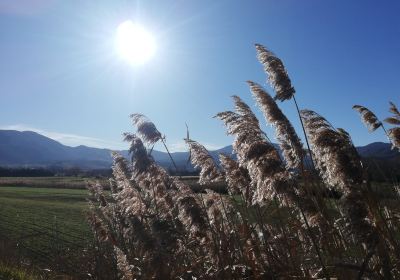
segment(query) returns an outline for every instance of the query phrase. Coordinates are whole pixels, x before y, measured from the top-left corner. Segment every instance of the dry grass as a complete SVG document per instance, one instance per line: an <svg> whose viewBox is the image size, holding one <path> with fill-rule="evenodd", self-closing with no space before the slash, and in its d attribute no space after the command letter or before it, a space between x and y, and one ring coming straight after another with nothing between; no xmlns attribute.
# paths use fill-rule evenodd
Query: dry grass
<svg viewBox="0 0 400 280"><path fill-rule="evenodd" d="M294 96L295 91L282 61L263 46L256 45L258 56L276 93L275 100L259 85L249 81L251 90L268 123L274 126L277 138L283 150L283 159L262 130L259 122L250 107L234 95L234 110L216 114L234 138L233 147L237 160L222 154L218 165L200 143L186 138L191 154L192 163L201 169L199 181L204 186L225 180L229 195L221 195L207 189L197 194L178 177L171 177L154 162L145 145L165 140L154 124L142 115L133 115L138 134L126 134L126 140L130 142L131 162L126 161L121 155L114 154L113 177L111 181L111 195L107 195L100 184L89 185L91 211L89 219L96 237L114 248L108 255L115 260L120 279L400 279L400 242L398 198L390 202L380 201L371 188L366 171L348 133L342 129L336 129L320 115L310 110L300 110ZM290 122L274 101L294 100L304 131L307 147L305 152L299 137ZM394 146L399 147L400 113L392 103L390 109L394 116L386 121L396 126L387 132ZM365 107L355 106L372 131L383 125L374 114ZM341 198L333 199L327 194L334 190Z"/></svg>

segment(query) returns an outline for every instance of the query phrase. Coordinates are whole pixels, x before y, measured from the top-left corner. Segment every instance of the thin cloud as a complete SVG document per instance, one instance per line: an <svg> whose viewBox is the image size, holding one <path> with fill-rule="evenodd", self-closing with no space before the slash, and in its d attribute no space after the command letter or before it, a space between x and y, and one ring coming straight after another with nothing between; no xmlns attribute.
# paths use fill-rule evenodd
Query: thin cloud
<svg viewBox="0 0 400 280"><path fill-rule="evenodd" d="M59 142L65 145L71 146L75 146L84 145L90 147L100 148L117 149L122 149L126 148L126 144L125 147L122 142L109 141L97 138L79 135L49 131L32 127L26 125L20 124L14 125L0 126L0 129L7 130L28 131L32 131L40 134L50 138Z"/></svg>

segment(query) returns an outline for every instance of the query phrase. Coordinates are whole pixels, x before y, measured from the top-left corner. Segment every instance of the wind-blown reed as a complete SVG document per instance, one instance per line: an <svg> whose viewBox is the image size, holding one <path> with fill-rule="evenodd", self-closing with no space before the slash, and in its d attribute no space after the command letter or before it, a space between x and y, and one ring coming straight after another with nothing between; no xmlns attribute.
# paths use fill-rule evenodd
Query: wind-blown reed
<svg viewBox="0 0 400 280"><path fill-rule="evenodd" d="M367 108L363 106L359 105L354 105L353 108L354 109L359 112L359 113L364 124L365 124L369 131L374 131L383 125L382 124L381 122L380 122L375 114Z"/></svg>
<svg viewBox="0 0 400 280"><path fill-rule="evenodd" d="M202 185L208 184L214 182L220 181L224 179L222 174L214 160L205 147L199 143L193 140L189 139L184 139L189 148L190 156L192 164L196 167L201 168L199 182Z"/></svg>
<svg viewBox="0 0 400 280"><path fill-rule="evenodd" d="M368 219L368 213L367 206L363 198L363 171L360 158L355 149L351 141L349 134L343 130L339 131L335 130L323 117L311 110L301 110L304 121L306 130L310 140L318 168L322 177L328 185L334 186L340 188L344 194L342 198L343 206L346 211L350 224L350 228L352 232L359 236L362 241L367 244L367 248L371 249L377 244L378 236L376 229Z"/></svg>
<svg viewBox="0 0 400 280"><path fill-rule="evenodd" d="M137 114L132 114L131 116L133 123L137 128L137 130L138 134L142 137L145 142L149 144L153 144L157 142L162 139L162 135L161 134L157 129L153 122L150 121L147 117L142 114L139 114L135 113Z"/></svg>
<svg viewBox="0 0 400 280"><path fill-rule="evenodd" d="M285 162L262 128L251 108L238 96L233 96L234 111L224 111L215 116L225 124L227 134L233 135L233 155L219 155L220 166L200 143L189 139L189 134L185 139L190 151L192 164L199 170L199 182L205 186L204 191L196 193L178 177L172 177L156 163L147 147L161 141L167 150L165 139L152 122L142 114L133 114L132 119L137 129L136 133L124 133L125 140L129 142L130 162L118 153L113 153L113 177L110 181L111 195L95 182L88 185L90 211L87 217L98 241L109 245L108 257L119 271L119 279L372 279L400 279L400 230L398 200L380 199L380 193L371 187L365 168L348 132L343 129L335 129L325 118L311 110L301 110L301 121L311 146L310 151L320 176L302 164L305 157L300 140L293 126L275 102L294 98L294 90L282 61L261 45L256 45L259 59L268 75L268 79L277 94L273 99L259 84L248 82L250 89L267 122L273 125ZM384 120L394 126L387 133L395 147L400 148L400 112L392 102L389 110L394 116ZM364 123L373 131L383 125L373 113L363 106L355 105ZM228 195L216 193L206 188L213 182L224 180L227 185ZM334 189L335 193L325 192L326 189Z"/></svg>
<svg viewBox="0 0 400 280"><path fill-rule="evenodd" d="M275 127L275 134L278 141L287 165L290 168L299 168L304 158L303 146L296 132L290 122L282 112L272 97L259 85L251 81L248 81L251 91L267 122Z"/></svg>
<svg viewBox="0 0 400 280"><path fill-rule="evenodd" d="M251 199L250 195L251 181L247 169L240 167L238 162L226 155L220 153L220 161L223 168L225 172L225 176L228 186L228 190L231 195L242 194L246 202L250 202Z"/></svg>
<svg viewBox="0 0 400 280"><path fill-rule="evenodd" d="M314 221L320 221L320 216L313 202L306 197L299 195L300 190L297 186L295 178L291 174L285 167L276 149L265 137L259 126L258 120L248 106L239 97L235 96L234 99L235 106L237 113L229 112L229 111L220 113L215 116L223 121L229 133L235 136L233 148L238 157L239 166L247 170L252 183L252 188L245 187L244 197L252 196L252 203L260 204L266 200L272 200L276 197L280 199L281 205L297 206ZM232 168L232 163L222 157L225 161L225 165L229 168L228 162ZM243 185L243 177L239 179ZM241 186L242 194L244 186Z"/></svg>
<svg viewBox="0 0 400 280"><path fill-rule="evenodd" d="M268 76L268 81L274 89L276 93L275 100L285 101L290 99L295 95L295 90L291 83L291 81L284 66L282 61L274 54L262 45L260 43L255 45L258 55L258 59L263 66L265 71Z"/></svg>
<svg viewBox="0 0 400 280"><path fill-rule="evenodd" d="M400 150L400 113L396 106L393 102L390 102L390 106L389 110L393 115L394 116L385 119L385 122L389 123L389 124L398 126L399 127L395 127L388 130L388 136L391 141L393 146Z"/></svg>

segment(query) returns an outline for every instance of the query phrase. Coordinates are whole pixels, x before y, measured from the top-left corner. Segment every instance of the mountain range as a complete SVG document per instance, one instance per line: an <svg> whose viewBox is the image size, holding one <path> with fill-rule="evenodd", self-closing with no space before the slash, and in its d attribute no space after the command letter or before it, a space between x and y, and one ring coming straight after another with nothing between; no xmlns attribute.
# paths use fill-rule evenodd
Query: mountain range
<svg viewBox="0 0 400 280"><path fill-rule="evenodd" d="M82 146L72 147L64 145L54 140L34 132L30 131L0 130L0 166L5 167L57 167L64 168L77 167L83 169L103 169L110 168L112 161L109 149L94 148L81 145ZM362 157L393 160L400 157L400 153L391 149L391 145L387 143L377 142L356 148ZM189 163L188 165L189 152L175 152L171 154L179 168L193 169ZM168 153L154 150L152 154L155 160L161 165L165 167L171 167L171 163ZM216 159L219 153L232 154L232 146L227 146L209 153ZM118 151L128 158L128 151Z"/></svg>

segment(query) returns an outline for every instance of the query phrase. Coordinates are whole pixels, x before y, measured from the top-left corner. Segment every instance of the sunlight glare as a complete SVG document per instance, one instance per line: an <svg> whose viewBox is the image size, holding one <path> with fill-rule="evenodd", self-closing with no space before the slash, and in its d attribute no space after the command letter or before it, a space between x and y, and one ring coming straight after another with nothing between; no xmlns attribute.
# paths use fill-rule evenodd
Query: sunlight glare
<svg viewBox="0 0 400 280"><path fill-rule="evenodd" d="M132 22L133 21L128 20L120 24L117 29L116 40L116 47L119 54L122 58L126 60L130 63L134 65L142 64L149 60L154 54L156 49L155 41L152 35L141 26Z"/></svg>

